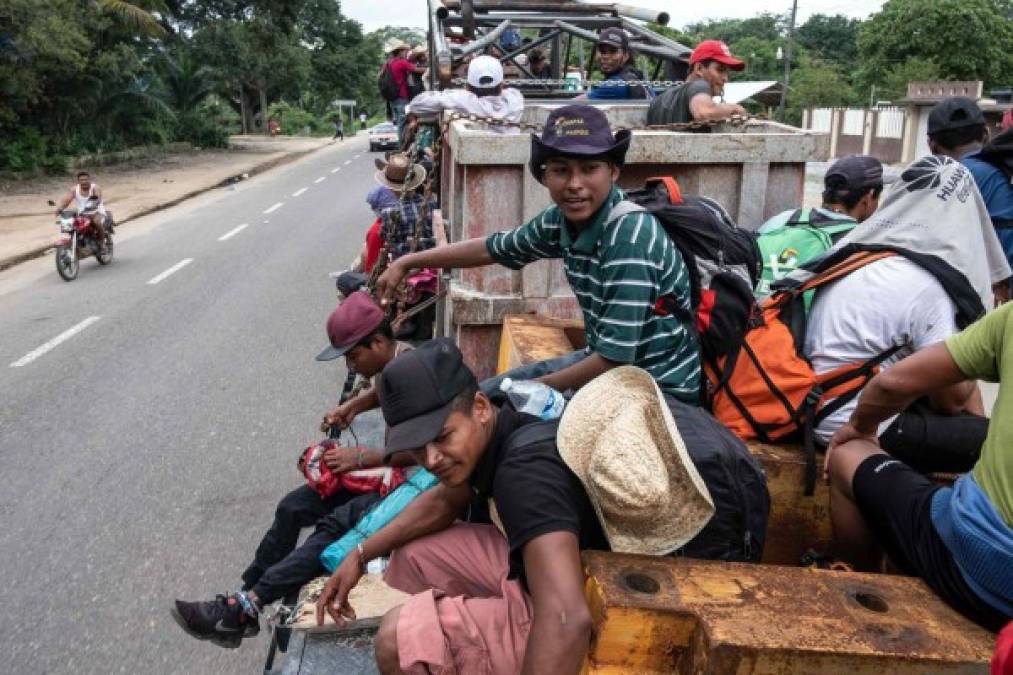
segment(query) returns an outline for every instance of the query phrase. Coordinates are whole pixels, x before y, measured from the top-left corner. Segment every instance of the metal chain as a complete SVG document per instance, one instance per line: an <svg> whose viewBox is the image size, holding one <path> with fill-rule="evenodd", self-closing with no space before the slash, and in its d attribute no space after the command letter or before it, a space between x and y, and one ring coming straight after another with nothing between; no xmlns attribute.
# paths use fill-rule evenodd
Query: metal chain
<svg viewBox="0 0 1013 675"><path fill-rule="evenodd" d="M683 84L683 80L584 80L578 81L570 79L539 79L512 78L503 80L505 86L554 87L563 89L576 83L582 86L605 87L636 86L649 86L653 88L668 88ZM463 87L467 85L467 80L463 78L452 78L450 83L456 86Z"/></svg>
<svg viewBox="0 0 1013 675"><path fill-rule="evenodd" d="M752 120L763 119L759 116L734 114L721 119L701 121L695 120L690 122L634 126L617 125L612 128L616 130L641 131L657 131L661 130L678 131L694 130L713 127L724 124L735 126L741 126ZM517 122L491 117L472 114L456 113L447 114L446 122L443 127L445 131L450 122L461 120L480 123L497 127L513 127L523 130L538 132L544 130L544 124L519 121Z"/></svg>

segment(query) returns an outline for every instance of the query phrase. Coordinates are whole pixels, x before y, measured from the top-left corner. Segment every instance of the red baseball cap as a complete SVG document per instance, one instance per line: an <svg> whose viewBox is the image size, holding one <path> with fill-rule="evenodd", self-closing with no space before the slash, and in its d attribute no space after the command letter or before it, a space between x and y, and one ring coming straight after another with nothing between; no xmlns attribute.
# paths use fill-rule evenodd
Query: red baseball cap
<svg viewBox="0 0 1013 675"><path fill-rule="evenodd" d="M329 361L342 356L379 328L385 317L384 312L366 291L357 291L348 296L331 314L327 320L326 329L331 345L315 358L320 361Z"/></svg>
<svg viewBox="0 0 1013 675"><path fill-rule="evenodd" d="M744 70L746 66L745 62L734 57L725 43L719 40L705 40L698 45L693 51L689 59L690 65L707 60L713 60L728 66L729 69L737 71Z"/></svg>

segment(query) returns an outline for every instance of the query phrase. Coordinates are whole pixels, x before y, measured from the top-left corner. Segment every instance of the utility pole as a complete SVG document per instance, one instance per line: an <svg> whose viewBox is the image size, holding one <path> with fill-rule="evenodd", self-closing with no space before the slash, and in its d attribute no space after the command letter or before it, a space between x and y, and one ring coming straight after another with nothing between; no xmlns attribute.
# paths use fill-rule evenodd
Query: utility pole
<svg viewBox="0 0 1013 675"><path fill-rule="evenodd" d="M785 120L785 110L787 93L789 86L793 36L797 13L797 0L793 0L785 47L784 60L784 74L779 109L779 121L783 123Z"/></svg>

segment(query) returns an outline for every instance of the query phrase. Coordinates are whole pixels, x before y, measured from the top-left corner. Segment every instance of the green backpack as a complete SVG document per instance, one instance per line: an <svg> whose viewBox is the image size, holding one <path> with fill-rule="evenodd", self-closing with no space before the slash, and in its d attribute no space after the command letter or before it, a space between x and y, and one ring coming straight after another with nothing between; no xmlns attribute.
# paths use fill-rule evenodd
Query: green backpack
<svg viewBox="0 0 1013 675"><path fill-rule="evenodd" d="M831 218L819 209L803 208L793 212L783 226L758 235L757 240L763 265L761 277L755 290L756 298L761 299L770 294L770 287L773 282L782 278L805 263L818 257L827 251L841 238L856 226L857 222L851 219ZM812 297L807 297L805 303L808 307Z"/></svg>

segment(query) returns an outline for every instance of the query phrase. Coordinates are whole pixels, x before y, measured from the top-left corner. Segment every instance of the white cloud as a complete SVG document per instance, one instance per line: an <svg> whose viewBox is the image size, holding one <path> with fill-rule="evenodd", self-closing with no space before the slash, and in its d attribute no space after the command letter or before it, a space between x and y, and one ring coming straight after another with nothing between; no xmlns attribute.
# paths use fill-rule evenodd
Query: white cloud
<svg viewBox="0 0 1013 675"><path fill-rule="evenodd" d="M679 3L678 7L670 0L627 0L627 4L666 11L672 15L671 26L678 27L712 18L746 18L762 12L787 13L791 5L790 0L782 0L778 2L747 0L715 0L705 3ZM368 32L386 25L406 26L424 28L428 25L426 0L343 0L342 11L348 16L361 22ZM883 4L883 0L803 0L798 9L799 24L815 13L842 14L858 18L864 18L880 9Z"/></svg>

